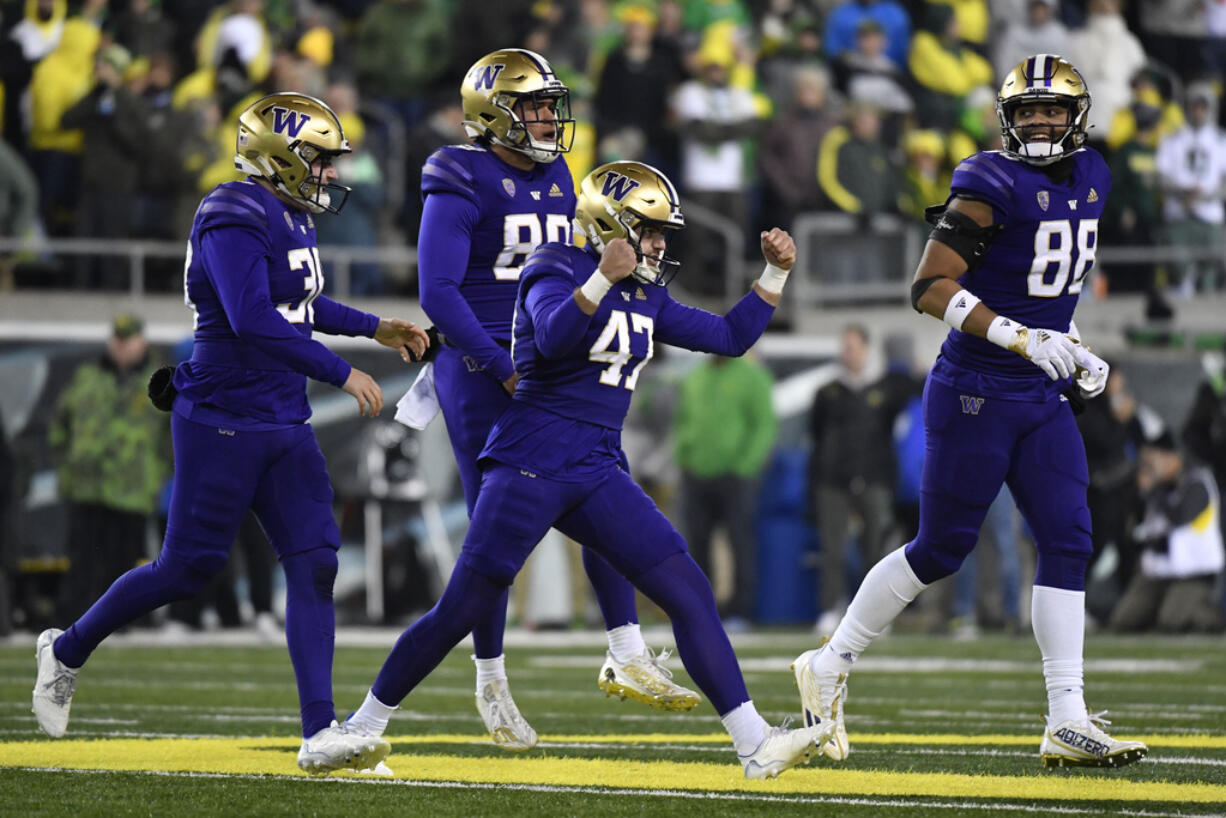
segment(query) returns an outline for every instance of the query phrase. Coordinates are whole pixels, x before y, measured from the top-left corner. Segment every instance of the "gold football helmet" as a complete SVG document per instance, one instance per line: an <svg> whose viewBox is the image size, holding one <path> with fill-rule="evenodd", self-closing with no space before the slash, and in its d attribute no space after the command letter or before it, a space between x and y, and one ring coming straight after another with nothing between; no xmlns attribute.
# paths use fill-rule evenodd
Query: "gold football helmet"
<svg viewBox="0 0 1226 818"><path fill-rule="evenodd" d="M682 229L685 224L676 190L668 178L660 171L643 163L632 161L618 161L600 166L587 175L581 183L576 208L576 224L596 251L602 251L608 242L616 238L626 238L635 249L639 261L633 274L643 282L666 286L679 270L680 263L666 256L646 258L640 248L643 228L654 228L668 232Z"/></svg>
<svg viewBox="0 0 1226 818"><path fill-rule="evenodd" d="M548 62L540 55L529 50L512 48L498 50L480 59L469 69L462 84L461 95L466 131L470 137L487 139L494 143L523 154L539 163L551 163L561 154L569 151L574 138L574 121L570 113L570 91L554 73ZM550 140L537 140L528 129L528 124L542 121L540 114L544 102L553 102L554 137ZM532 120L523 118L530 108L534 112ZM536 104L524 106L526 100Z"/></svg>
<svg viewBox="0 0 1226 818"><path fill-rule="evenodd" d="M312 213L340 212L352 188L323 180L322 172L315 174L311 165L322 158L326 165L333 158L351 150L337 116L328 105L316 98L300 93L284 92L262 97L240 114L236 142L235 166L245 174L266 179L279 192Z"/></svg>
<svg viewBox="0 0 1226 818"><path fill-rule="evenodd" d="M1046 165L1065 157L1081 146L1086 138L1085 124L1092 101L1083 77L1071 63L1059 56L1050 54L1039 54L1025 59L1007 74L997 98L996 111L1001 124L1004 153L1034 165ZM1031 132L1051 125L1015 125L1013 119L1018 107L1033 102L1054 102L1065 108L1068 114L1064 133L1047 141L1029 139Z"/></svg>

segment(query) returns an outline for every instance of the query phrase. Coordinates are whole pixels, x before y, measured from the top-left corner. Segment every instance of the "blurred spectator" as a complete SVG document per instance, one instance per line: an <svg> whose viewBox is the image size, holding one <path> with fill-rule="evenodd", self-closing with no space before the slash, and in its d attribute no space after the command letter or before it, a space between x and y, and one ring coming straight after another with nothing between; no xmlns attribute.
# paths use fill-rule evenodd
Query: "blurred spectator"
<svg viewBox="0 0 1226 818"><path fill-rule="evenodd" d="M394 109L409 129L424 117L427 95L434 83L446 75L451 40L451 18L448 5L440 0L376 0L362 18L357 34L355 56L359 85L368 96ZM468 70L466 64L460 71Z"/></svg>
<svg viewBox="0 0 1226 818"><path fill-rule="evenodd" d="M1205 377L1198 386L1192 407L1185 422L1182 432L1182 439L1188 451L1212 469L1219 486L1226 485L1226 362L1221 351L1205 352L1201 359Z"/></svg>
<svg viewBox="0 0 1226 818"><path fill-rule="evenodd" d="M37 63L57 48L65 26L68 5L66 0L36 0L24 3L24 16L13 26L9 35L20 47L25 60L31 63Z"/></svg>
<svg viewBox="0 0 1226 818"><path fill-rule="evenodd" d="M1139 4L1140 37L1148 55L1175 70L1184 81L1203 75L1207 66L1204 48L1207 30L1206 3L1201 0L1145 0Z"/></svg>
<svg viewBox="0 0 1226 818"><path fill-rule="evenodd" d="M463 126L464 115L458 92L447 92L438 106L431 112L427 118L408 134L406 149L406 189L420 191L422 168L427 158L440 146L455 144L467 144L469 140ZM406 196L404 228L408 242L415 244L422 210L420 195Z"/></svg>
<svg viewBox="0 0 1226 818"><path fill-rule="evenodd" d="M830 110L827 98L828 79L825 70L817 68L806 68L795 71L791 104L773 121L763 134L758 159L764 180L764 208L763 223L790 229L794 218L798 213L820 209L822 199L816 173L818 150L821 141L837 120Z"/></svg>
<svg viewBox="0 0 1226 818"><path fill-rule="evenodd" d="M757 131L757 113L752 93L728 84L733 57L729 52L711 46L698 54L699 77L684 83L678 88L674 101L674 110L682 137L682 190L693 203L719 213L739 227L748 221L747 183L745 177L746 153L744 139ZM728 252L724 239L717 233L692 225L684 234L686 264L698 274L686 278L687 289L691 284L697 292L711 294L723 291L722 273Z"/></svg>
<svg viewBox="0 0 1226 818"><path fill-rule="evenodd" d="M1162 230L1162 210L1159 202L1156 156L1161 109L1155 106L1138 102L1130 106L1137 127L1133 137L1110 153L1108 162L1112 179L1112 191L1107 201L1101 224L1101 239L1107 246L1151 246L1156 243ZM1112 292L1154 292L1155 265L1147 262L1114 263L1103 270Z"/></svg>
<svg viewBox="0 0 1226 818"><path fill-rule="evenodd" d="M825 73L827 69L821 50L821 26L816 18L806 15L798 15L774 49L760 54L757 64L757 72L763 89L777 110L784 110L792 103L796 72L802 70L817 70Z"/></svg>
<svg viewBox="0 0 1226 818"><path fill-rule="evenodd" d="M886 359L886 372L879 383L883 389L883 415L890 426L896 470L893 516L896 528L895 535L902 542L908 542L917 535L919 520L919 497L926 441L923 423L923 407L922 396L925 378L915 364L914 339L907 335L889 335L883 343Z"/></svg>
<svg viewBox="0 0 1226 818"><path fill-rule="evenodd" d="M1206 20L1205 62L1207 75L1221 78L1226 76L1226 2L1218 0L1204 4Z"/></svg>
<svg viewBox="0 0 1226 818"><path fill-rule="evenodd" d="M995 77L990 64L962 42L957 19L952 9L943 5L930 5L926 8L923 28L915 33L907 63L918 85L915 97L917 118L920 126L949 130L957 125L964 97L978 85L995 85Z"/></svg>
<svg viewBox="0 0 1226 818"><path fill-rule="evenodd" d="M112 44L99 49L95 62L95 84L92 90L63 114L61 121L63 128L80 129L84 134L76 225L76 235L89 238L128 238L132 235L133 200L138 186L141 162L145 160L147 118L144 103L124 85L124 74L131 62L130 54L120 45ZM76 286L121 289L129 283L128 259L116 256L97 257L79 256L75 279Z"/></svg>
<svg viewBox="0 0 1226 818"><path fill-rule="evenodd" d="M1024 21L1006 24L995 42L993 60L997 80L1003 82L1004 77L1018 64L1032 55L1046 53L1067 56L1080 68L1085 62L1081 53L1070 48L1070 34L1058 17L1058 0L1029 0ZM1098 103L1097 85L1089 85L1095 89L1095 103ZM1131 75L1129 70L1123 77ZM1091 83L1087 76L1087 84Z"/></svg>
<svg viewBox="0 0 1226 818"><path fill-rule="evenodd" d="M1221 245L1226 214L1222 199L1226 192L1226 137L1216 123L1218 99L1214 88L1208 83L1196 83L1187 88L1186 127L1159 141L1156 158L1159 185L1165 196L1164 214L1168 241L1178 247L1204 252ZM1183 294L1189 296L1198 290L1211 291L1221 286L1221 260L1208 257L1198 260L1186 258L1175 267L1176 285Z"/></svg>
<svg viewBox="0 0 1226 818"><path fill-rule="evenodd" d="M996 109L997 89L986 86L978 86L970 91L963 100L963 107L959 122L959 129L949 134L946 154L949 168L956 167L961 161L978 152L986 150L1000 150L1002 141L1001 124Z"/></svg>
<svg viewBox="0 0 1226 818"><path fill-rule="evenodd" d="M955 576L951 612L951 634L957 641L978 638L980 622L978 608L980 601L990 601L999 604L1000 623L1010 632L1018 632L1021 624L1020 591L1021 576L1020 553L1020 540L1021 518L1007 484L1002 486L999 493L988 509L980 531L981 542L985 533L993 547L996 572L995 583L984 581L978 568L983 549L974 549L963 562Z"/></svg>
<svg viewBox="0 0 1226 818"><path fill-rule="evenodd" d="M143 104L143 136L145 140L139 164L139 182L133 210L133 235L144 238L177 239L182 237L175 223L176 203L179 196L191 188L191 176L186 172L185 163L195 141L200 138L196 119L191 112L179 110L172 105L174 72L174 60L167 52L155 52L147 58L147 71L141 80L129 84L133 91L138 92ZM178 263L180 280L182 265Z"/></svg>
<svg viewBox="0 0 1226 818"><path fill-rule="evenodd" d="M906 166L904 172L904 188L901 199L901 208L904 213L916 220L920 229L927 234L927 224L924 220L924 211L929 206L940 203L947 197L952 175L944 163L944 152L945 142L937 131L916 129L907 133L904 139L903 148L906 158Z"/></svg>
<svg viewBox="0 0 1226 818"><path fill-rule="evenodd" d="M685 75L679 53L665 49L654 38L655 16L644 6L631 6L621 16L624 29L624 40L608 54L599 75L593 105L598 164L621 159L638 159L674 175L677 162L677 137L669 126L671 97ZM639 155L626 155L614 149L614 142L624 142L627 131L633 131L643 150Z"/></svg>
<svg viewBox="0 0 1226 818"><path fill-rule="evenodd" d="M1127 107L1132 96L1131 78L1146 65L1146 54L1136 36L1129 30L1121 13L1119 0L1089 0L1089 15L1085 28L1072 32L1067 55L1082 74L1088 87L1093 89L1093 105L1089 114L1088 137L1099 144L1106 140L1109 126L1116 112ZM1065 53L1049 48L1043 50L1051 53Z"/></svg>
<svg viewBox="0 0 1226 818"><path fill-rule="evenodd" d="M265 21L263 0L230 0L212 11L201 29L196 41L197 59L199 67L218 66L225 55L234 53L247 74L255 84L263 81L271 69L272 51L272 41Z"/></svg>
<svg viewBox="0 0 1226 818"><path fill-rule="evenodd" d="M379 221L384 199L384 187L381 169L371 153L362 149L365 138L365 126L357 111L358 101L356 88L346 83L335 83L329 88L326 100L336 113L353 152L336 158L334 163L341 178L352 190L341 212L328 219L320 219L316 222L317 240L320 246L374 247L378 245ZM353 262L349 268L349 294L357 296L379 295L385 292L386 286L382 272L377 264L369 262ZM327 270L326 279L331 283L336 282L335 265L325 252L323 260Z"/></svg>
<svg viewBox="0 0 1226 818"><path fill-rule="evenodd" d="M1106 140L1108 149L1114 151L1134 137L1137 130L1137 113L1147 108L1154 108L1160 111L1155 137L1158 141L1183 127L1184 117L1181 107L1171 99L1173 82L1169 72L1154 64L1149 63L1130 78L1131 102L1123 108L1117 109L1109 123Z"/></svg>
<svg viewBox="0 0 1226 818"><path fill-rule="evenodd" d="M845 0L831 10L826 19L824 43L827 59L836 59L845 52L854 50L859 26L864 19L872 19L881 26L888 44L886 50L888 57L901 67L906 65L911 32L910 20L902 5L894 0Z"/></svg>
<svg viewBox="0 0 1226 818"><path fill-rule="evenodd" d="M119 14L115 19L111 29L116 43L125 47L136 57L140 57L167 52L172 48L174 33L174 24L163 15L160 3L155 0L128 0L127 9Z"/></svg>
<svg viewBox="0 0 1226 818"><path fill-rule="evenodd" d="M146 526L169 470L169 422L167 416L154 408L145 394L148 379L157 365L151 358L140 319L128 313L115 317L105 355L98 361L83 364L58 398L49 423L49 442L58 467L58 489L69 510L68 554L70 562L57 619L78 617L98 594L145 557Z"/></svg>
<svg viewBox="0 0 1226 818"><path fill-rule="evenodd" d="M882 141L890 147L897 147L906 117L915 107L905 86L906 80L900 67L885 55L886 39L880 24L867 18L861 22L857 33L856 48L840 55L833 64L836 86L849 101L870 104L879 109L883 118Z"/></svg>
<svg viewBox="0 0 1226 818"><path fill-rule="evenodd" d="M1143 444L1137 482L1145 507L1144 516L1133 535L1142 548L1138 568L1112 614L1110 625L1116 631L1140 631L1154 628L1166 632L1220 632L1223 627L1222 615L1214 597L1216 581L1226 561L1220 524L1218 487L1209 468L1187 464L1169 429Z"/></svg>
<svg viewBox="0 0 1226 818"><path fill-rule="evenodd" d="M733 597L721 607L720 614L729 624L746 624L752 617L755 603L757 547L754 531L758 479L773 446L778 428L772 404L772 380L765 368L752 359L710 356L684 378L674 419L675 451L681 473L680 506L683 534L698 565L712 578L711 542L715 527L722 523L727 533L733 556Z"/></svg>
<svg viewBox="0 0 1226 818"><path fill-rule="evenodd" d="M38 194L37 181L21 156L6 142L0 140L0 236L26 238L32 242L40 232L38 220Z"/></svg>
<svg viewBox="0 0 1226 818"><path fill-rule="evenodd" d="M990 30L990 12L987 0L927 0L928 5L941 4L950 6L954 11L963 41L969 44L979 52L986 55ZM1039 50L1051 53L1061 53L1050 48Z"/></svg>
<svg viewBox="0 0 1226 818"><path fill-rule="evenodd" d="M885 394L881 385L872 381L868 365L868 333L861 325L848 325L841 333L840 373L816 393L809 417L809 429L813 447L810 464L810 482L819 533L819 602L821 613L816 630L826 635L837 625L849 598L845 564L854 515L861 521L858 534L861 567L867 569L882 557L885 537L890 528L895 471L890 432L894 417L885 417Z"/></svg>
<svg viewBox="0 0 1226 818"><path fill-rule="evenodd" d="M881 119L878 110L869 104L861 102L848 106L847 113L849 124L837 126L828 132L820 145L818 163L818 179L823 193L838 209L848 213L863 215L896 211L898 202L899 175L888 150L880 140Z"/></svg>
<svg viewBox="0 0 1226 818"><path fill-rule="evenodd" d="M333 35L337 27L334 19L324 7L306 1L301 8L300 16L297 22L300 33L293 49L297 55L321 68L332 66L338 47L337 38Z"/></svg>
<svg viewBox="0 0 1226 818"><path fill-rule="evenodd" d="M65 127L61 123L61 116L90 91L93 59L100 39L100 30L91 19L75 16L66 21L58 44L34 69L30 85L31 125L29 139L32 165L39 182L42 222L51 235L59 236L71 234L79 180L79 162L84 136L80 130Z"/></svg>

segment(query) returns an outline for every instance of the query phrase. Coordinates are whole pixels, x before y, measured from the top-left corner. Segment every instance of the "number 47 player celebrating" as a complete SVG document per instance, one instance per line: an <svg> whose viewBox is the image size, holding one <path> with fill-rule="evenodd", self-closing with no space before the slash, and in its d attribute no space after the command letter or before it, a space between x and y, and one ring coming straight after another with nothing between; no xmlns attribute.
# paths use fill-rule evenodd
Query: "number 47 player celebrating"
<svg viewBox="0 0 1226 818"><path fill-rule="evenodd" d="M1016 66L1005 79L997 103L1005 150L975 154L956 168L947 205L933 209L935 225L915 277L911 298L916 309L942 319L953 327L929 375L923 399L927 449L923 471L918 537L872 567L833 635L820 648L802 653L793 665L807 723L835 723L835 739L821 748L830 759L843 760L849 751L841 704L852 663L922 589L957 570L974 545L987 510L1005 481L1033 532L1038 553L1031 621L1042 656L1050 712L1039 750L1044 765L1110 767L1133 763L1148 753L1142 742L1115 740L1101 729L1102 718L1089 715L1083 695L1084 581L1091 550L1087 460L1066 392L1074 380L1084 396L1095 397L1106 387L1107 365L1081 345L1071 318L1096 249L1098 221L1112 180L1100 154L1082 144L1091 99L1082 77L1070 63L1054 55L1035 55Z"/></svg>
<svg viewBox="0 0 1226 818"><path fill-rule="evenodd" d="M668 613L685 667L719 713L732 738L747 778L772 777L804 760L833 731L833 725L790 730L769 727L750 701L735 655L719 620L711 587L672 525L621 466L620 432L638 376L652 356L655 340L690 349L739 356L761 337L796 255L791 237L778 229L763 234L762 246L768 265L754 288L723 317L672 300L665 286L678 268L665 254L666 236L684 224L674 186L659 171L637 162L619 162L599 167L583 180L575 218L589 241L584 249L552 241L533 252L520 277L512 355L520 378L510 404L495 423L481 456L482 482L460 557L440 602L401 636L352 722L376 735L385 729L390 712L500 600L533 548L551 525L597 552Z"/></svg>

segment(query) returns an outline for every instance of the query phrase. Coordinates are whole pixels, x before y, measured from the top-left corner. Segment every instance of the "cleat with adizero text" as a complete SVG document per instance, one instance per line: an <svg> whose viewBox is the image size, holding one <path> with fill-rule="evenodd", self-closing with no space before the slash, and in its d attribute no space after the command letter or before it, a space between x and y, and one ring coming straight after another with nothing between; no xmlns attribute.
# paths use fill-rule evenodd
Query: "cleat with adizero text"
<svg viewBox="0 0 1226 818"><path fill-rule="evenodd" d="M1148 754L1148 747L1143 742L1116 740L1099 727L1111 724L1104 718L1106 711L1088 716L1085 720L1068 720L1056 725L1047 727L1040 745L1040 754L1043 764L1048 767L1122 767L1140 760Z"/></svg>
<svg viewBox="0 0 1226 818"><path fill-rule="evenodd" d="M322 729L310 737L304 739L297 758L298 766L310 775L325 775L335 770L348 769L357 771L376 768L390 753L391 746L385 739L371 734L364 729L350 722L339 724L334 720L329 727Z"/></svg>
<svg viewBox="0 0 1226 818"><path fill-rule="evenodd" d="M846 673L839 670L845 665L827 646L828 638L824 638L818 648L801 653L791 665L795 683L800 693L802 705L802 713L807 727L831 725L832 729L827 741L819 746L819 750L828 758L835 761L844 761L849 753L849 744L844 721L844 704L847 694Z"/></svg>
<svg viewBox="0 0 1226 818"><path fill-rule="evenodd" d="M536 731L528 724L518 709L512 697L506 680L496 680L486 684L476 696L476 704L486 728L495 744L503 749L515 752L522 752L532 749L536 744L538 739Z"/></svg>
<svg viewBox="0 0 1226 818"><path fill-rule="evenodd" d="M65 734L69 717L72 697L75 691L78 670L70 668L57 659L53 650L53 643L63 632L57 629L47 629L40 634L36 643L36 682L32 694L32 711L35 715L40 728L50 737L57 738Z"/></svg>
<svg viewBox="0 0 1226 818"><path fill-rule="evenodd" d="M598 687L608 696L618 695L623 700L628 698L661 710L684 711L694 708L701 700L697 693L674 682L672 672L662 664L669 655L667 649L656 656L647 648L643 653L624 663L619 663L609 651L598 677Z"/></svg>
<svg viewBox="0 0 1226 818"><path fill-rule="evenodd" d="M749 755L739 755L746 779L758 779L775 778L783 772L808 760L815 747L828 739L833 726L805 727L797 729L788 729L788 720L782 726L770 728L757 748Z"/></svg>

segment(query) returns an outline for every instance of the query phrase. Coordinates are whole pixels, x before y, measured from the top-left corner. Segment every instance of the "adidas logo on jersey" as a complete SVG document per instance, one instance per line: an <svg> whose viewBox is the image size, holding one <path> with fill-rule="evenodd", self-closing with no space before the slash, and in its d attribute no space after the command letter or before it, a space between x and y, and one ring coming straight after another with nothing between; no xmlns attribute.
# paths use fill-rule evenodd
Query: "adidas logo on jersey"
<svg viewBox="0 0 1226 818"><path fill-rule="evenodd" d="M1086 200L1088 204L1089 203L1093 203L1098 201L1099 197L1095 189L1091 188Z"/></svg>
<svg viewBox="0 0 1226 818"><path fill-rule="evenodd" d="M635 294L635 298L638 300L647 300L645 293L641 287L638 287Z"/></svg>
<svg viewBox="0 0 1226 818"><path fill-rule="evenodd" d="M548 194L551 197L561 197L564 195L562 191L555 182L551 187Z"/></svg>

